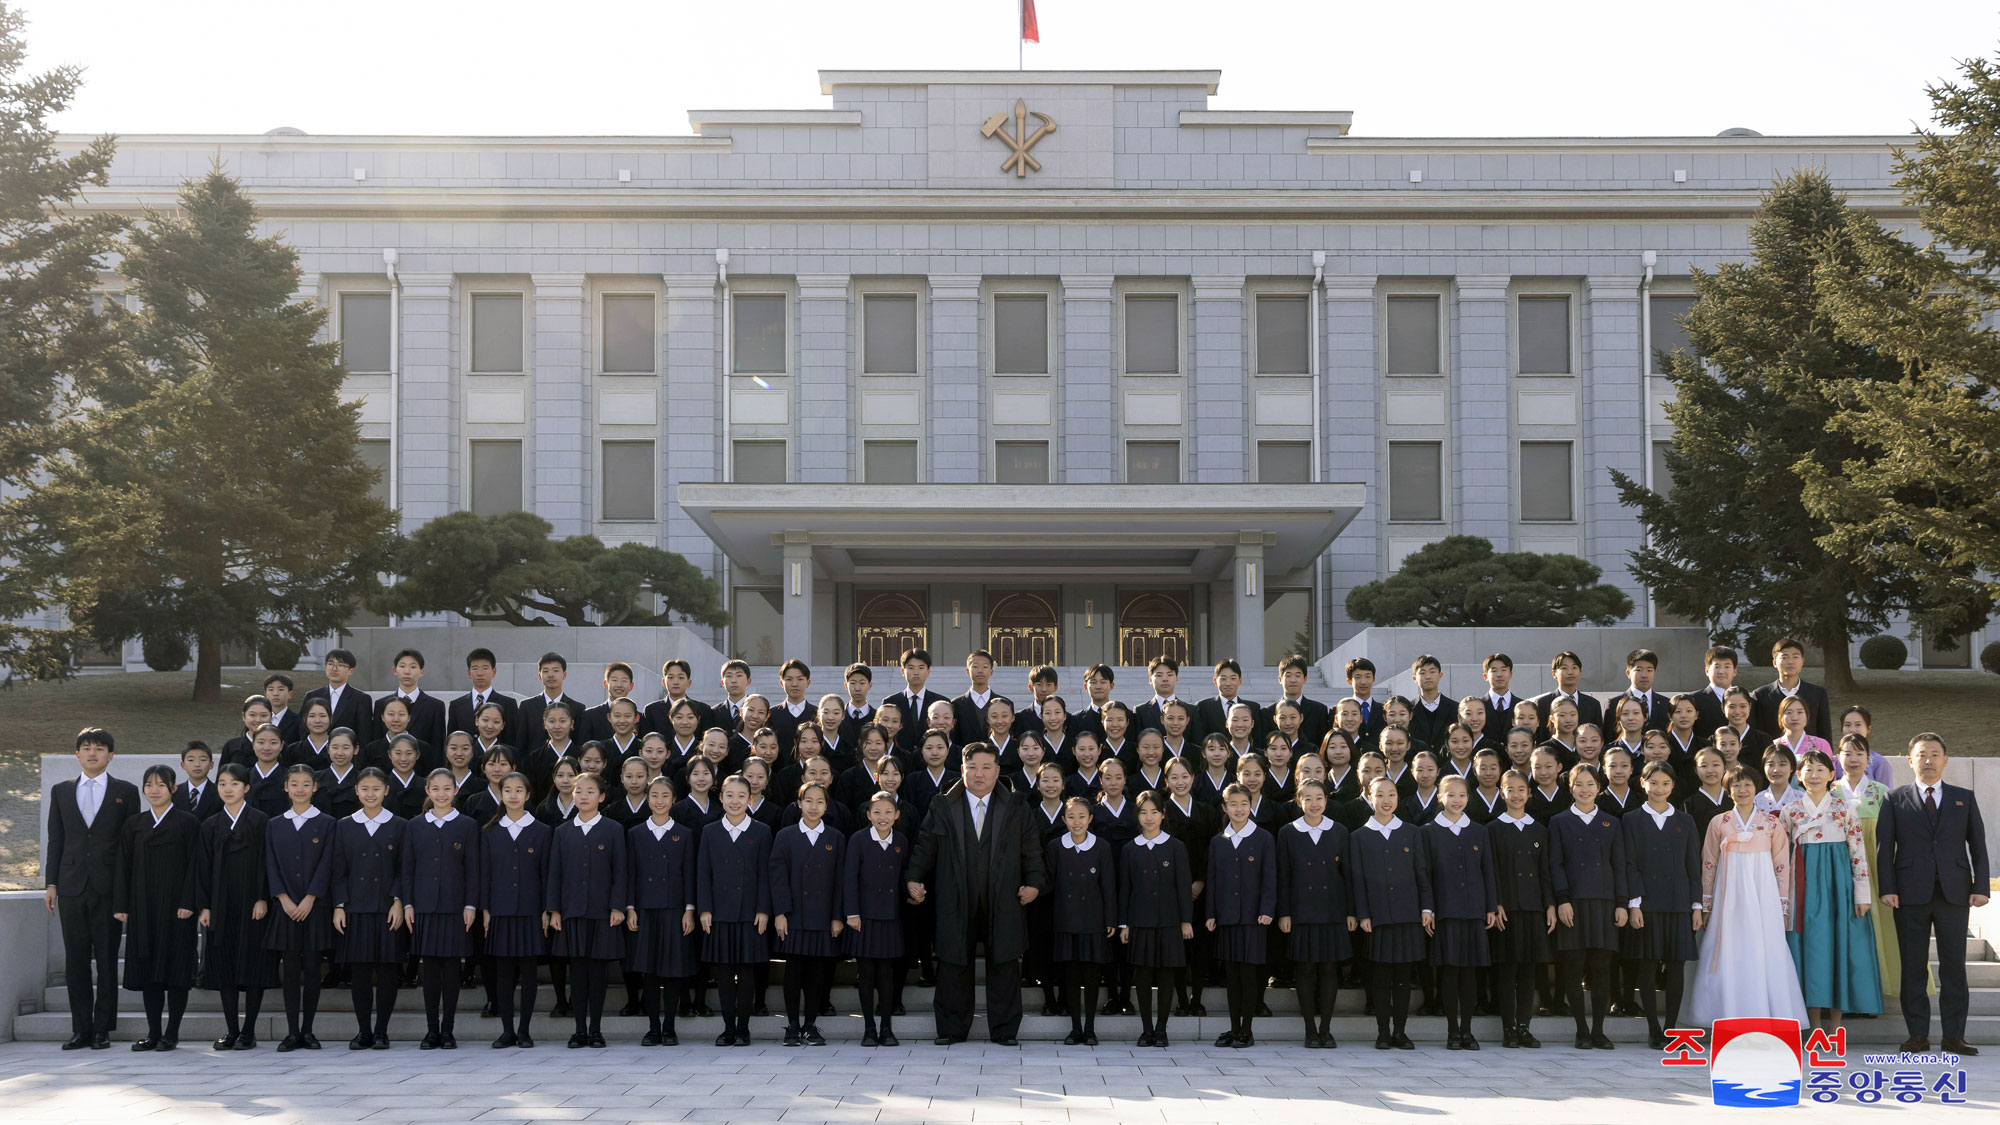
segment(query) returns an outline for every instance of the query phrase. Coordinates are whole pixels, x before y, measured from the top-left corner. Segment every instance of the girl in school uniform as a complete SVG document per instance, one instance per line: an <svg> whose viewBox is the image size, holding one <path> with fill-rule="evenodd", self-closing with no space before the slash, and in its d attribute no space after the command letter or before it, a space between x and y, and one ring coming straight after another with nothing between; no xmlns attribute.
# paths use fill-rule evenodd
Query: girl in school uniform
<svg viewBox="0 0 2000 1125"><path fill-rule="evenodd" d="M419 757L418 742L414 737L405 735L388 744L385 766L375 767L364 763L364 768L379 768L387 779L388 794L384 801L384 807L397 817L406 820L419 816L428 805L423 776L416 770Z"/></svg>
<svg viewBox="0 0 2000 1125"><path fill-rule="evenodd" d="M808 763L802 776L801 789L807 785L817 785L831 794L834 776L831 761L823 759L817 759ZM843 835L848 834L854 826L850 809L830 800L824 812L824 818L830 828ZM799 823L803 816L795 796L781 812L777 826L773 830L774 838L776 829Z"/></svg>
<svg viewBox="0 0 2000 1125"><path fill-rule="evenodd" d="M749 1046L748 1028L756 965L769 962L767 935L772 909L769 866L773 839L767 827L747 816L748 786L739 775L724 780L721 793L722 818L704 827L698 851L696 900L703 932L702 961L715 972L725 1025L715 1042L715 1046Z"/></svg>
<svg viewBox="0 0 2000 1125"><path fill-rule="evenodd" d="M1244 1048L1254 1045L1252 1022L1260 1004L1267 950L1267 930L1275 918L1277 886L1277 848L1269 831L1260 831L1252 817L1252 793L1239 782L1225 788L1223 808L1229 822L1210 845L1206 878L1208 906L1204 924L1216 937L1214 957L1223 964L1231 1026L1214 1041L1217 1047ZM1257 755L1249 755L1242 761L1254 763Z"/></svg>
<svg viewBox="0 0 2000 1125"><path fill-rule="evenodd" d="M384 734L364 749L363 765L379 765L385 761L389 745L399 736L407 733L411 718L408 706L401 698L392 698L385 706L380 718ZM418 771L424 773L443 764L441 749L417 740L418 752Z"/></svg>
<svg viewBox="0 0 2000 1125"><path fill-rule="evenodd" d="M1065 996L1072 1026L1065 1045L1096 1044L1094 1028L1099 975L1111 962L1109 939L1115 930L1116 874L1110 845L1090 831L1094 815L1091 803L1073 796L1064 803L1065 834L1045 844L1045 861L1049 874L1053 919L1052 960L1062 968ZM1117 764L1106 762L1107 773Z"/></svg>
<svg viewBox="0 0 2000 1125"><path fill-rule="evenodd" d="M1454 723L1447 728L1445 740L1445 758L1442 764L1441 776L1462 776L1471 781L1475 780L1477 747L1470 730L1462 724Z"/></svg>
<svg viewBox="0 0 2000 1125"><path fill-rule="evenodd" d="M604 780L597 773L581 773L571 791L576 804L576 818L556 829L550 844L551 851L544 904L549 916L550 956L568 960L573 983L575 1029L567 1044L570 1049L606 1047L601 1025L611 965L624 959L624 903L628 896L624 832L600 810L606 793Z"/></svg>
<svg viewBox="0 0 2000 1125"><path fill-rule="evenodd" d="M534 815L537 820L552 827L558 826L575 816L571 790L575 779L580 772L580 767L574 759L566 758L556 762L550 774L548 795L534 807Z"/></svg>
<svg viewBox="0 0 2000 1125"><path fill-rule="evenodd" d="M1503 756L1490 748L1478 751L1473 758L1473 785L1468 802L1468 813L1476 823L1489 824L1507 809L1502 781L1504 775Z"/></svg>
<svg viewBox="0 0 2000 1125"><path fill-rule="evenodd" d="M1497 898L1494 927L1489 935L1494 1001L1503 1025L1502 1047L1537 1049L1541 1044L1529 1029L1537 1006L1537 981L1551 958L1550 936L1557 923L1550 865L1549 829L1527 811L1531 782L1523 772L1511 769L1502 777L1505 811L1487 826L1493 854Z"/></svg>
<svg viewBox="0 0 2000 1125"><path fill-rule="evenodd" d="M877 771L877 781L881 786L878 793L887 795L896 812L894 827L909 836L921 823L914 808L901 792L905 781L904 769L898 757L893 752L884 757ZM874 803L874 797L853 806L853 818L864 826L868 823L867 809Z"/></svg>
<svg viewBox="0 0 2000 1125"><path fill-rule="evenodd" d="M1061 992L1061 976L1052 959L1054 899L1043 894L1025 908L1027 946L1023 961L1023 987L1040 987L1043 999L1042 1014L1046 1016L1069 1015L1068 1000ZM1038 840L1044 848L1068 831L1063 817L1065 804L1069 798L1067 781L1055 763L1045 763L1038 768L1032 821L1038 828ZM912 908L912 913L929 905Z"/></svg>
<svg viewBox="0 0 2000 1125"><path fill-rule="evenodd" d="M1067 780L1062 773L1060 767L1053 763L1044 763L1037 771L1032 808L1041 814L1039 818L1032 821L1038 826L1040 839L1044 844L1066 830L1062 819L1063 805L1069 795Z"/></svg>
<svg viewBox="0 0 2000 1125"><path fill-rule="evenodd" d="M400 897L412 937L412 951L420 958L427 1026L420 1050L456 1049L455 1020L461 982L460 962L476 952L472 931L478 913L480 884L479 827L454 807L460 789L450 768L433 769L425 783L431 807L407 825Z"/></svg>
<svg viewBox="0 0 2000 1125"><path fill-rule="evenodd" d="M1122 761L1114 759L1104 763L1100 774L1102 786L1093 809L1091 833L1105 843L1105 859L1112 867L1115 890L1115 868L1124 846L1139 835L1137 807L1127 794L1130 772ZM1130 995L1131 983L1131 967L1124 961L1122 947L1114 942L1107 942L1108 956L1112 967L1105 974L1109 994L1100 1014L1130 1015L1133 1011Z"/></svg>
<svg viewBox="0 0 2000 1125"><path fill-rule="evenodd" d="M498 815L503 805L501 786L504 778L518 771L512 747L497 742L480 760L479 772L485 783L467 791L456 805L462 813L479 825L487 825Z"/></svg>
<svg viewBox="0 0 2000 1125"><path fill-rule="evenodd" d="M1207 741L1210 736L1221 737L1224 741L1230 758L1255 751L1257 747L1253 738L1257 722L1257 713L1255 707L1246 702L1239 701L1231 706L1227 715L1224 732L1208 732L1202 740L1202 754L1205 759Z"/></svg>
<svg viewBox="0 0 2000 1125"><path fill-rule="evenodd" d="M1496 871L1488 831L1465 814L1469 788L1464 778L1452 777L1443 782L1443 809L1423 830L1435 914L1426 927L1432 938L1431 958L1447 1023L1447 1050L1480 1050L1480 1045L1472 1033L1471 1020L1477 1002L1479 973L1492 963L1488 932L1497 922L1498 897Z"/></svg>
<svg viewBox="0 0 2000 1125"><path fill-rule="evenodd" d="M1326 766L1326 781L1329 809L1338 808L1341 803L1358 798L1361 791L1361 780L1356 771L1356 753L1353 742L1344 732L1330 731L1322 741L1319 753Z"/></svg>
<svg viewBox="0 0 2000 1125"><path fill-rule="evenodd" d="M280 817L292 806L285 789L286 771L280 760L282 749L282 737L275 726L266 723L260 725L250 736L253 759L250 765L250 788L248 802L268 819Z"/></svg>
<svg viewBox="0 0 2000 1125"><path fill-rule="evenodd" d="M1194 797L1195 776L1188 762L1183 759L1167 767L1168 792L1162 804L1165 831L1183 845L1189 866L1192 898L1198 918L1204 910L1209 845L1225 822L1219 805L1209 805ZM1205 1016L1200 992L1211 982L1213 934L1204 926L1196 926L1185 953L1187 963L1184 971L1175 978L1174 1016Z"/></svg>
<svg viewBox="0 0 2000 1125"><path fill-rule="evenodd" d="M476 768L476 749L473 737L469 732L455 731L447 736L443 753L444 759L443 765L453 780L455 793L454 802L461 802L475 792L484 783ZM427 793L429 788L429 777L427 773L426 784Z"/></svg>
<svg viewBox="0 0 2000 1125"><path fill-rule="evenodd" d="M1300 781L1297 802L1301 816L1275 832L1279 873L1277 905L1278 927L1287 937L1300 1010L1305 1026L1303 1045L1309 1049L1334 1049L1337 1045L1329 1029L1338 992L1339 964L1353 955L1348 926L1354 919L1348 903L1349 832L1326 816L1326 790L1323 782L1309 779Z"/></svg>
<svg viewBox="0 0 2000 1125"><path fill-rule="evenodd" d="M1131 710L1122 703L1114 700L1109 702L1102 708L1100 722L1103 729L1103 737L1097 738L1099 761L1123 756L1130 742ZM1078 741L1073 737L1072 744Z"/></svg>
<svg viewBox="0 0 2000 1125"><path fill-rule="evenodd" d="M602 811L622 830L630 827L647 818L649 805L647 795L651 774L645 762L636 756L622 761L618 768L619 791Z"/></svg>
<svg viewBox="0 0 2000 1125"><path fill-rule="evenodd" d="M1709 822L1729 807L1729 799L1721 783L1726 769L1722 755L1713 748L1704 748L1696 752L1694 761L1698 784L1682 801L1682 810L1694 820L1698 834L1705 835Z"/></svg>
<svg viewBox="0 0 2000 1125"><path fill-rule="evenodd" d="M777 952L785 957L784 999L787 1019L785 1046L824 1046L826 1041L816 1022L829 997L834 965L846 915L840 897L846 839L825 820L829 794L823 785L808 783L798 794L799 821L779 832L771 845L769 875L772 927L777 937Z"/></svg>
<svg viewBox="0 0 2000 1125"><path fill-rule="evenodd" d="M1128 793L1133 796L1143 792L1158 792L1164 790L1164 764L1167 759L1165 740L1154 731L1150 730L1141 734L1137 740L1135 753L1136 763L1128 772L1126 780ZM1172 760L1181 760L1178 756Z"/></svg>
<svg viewBox="0 0 2000 1125"><path fill-rule="evenodd" d="M1250 754L1238 759L1235 784L1241 785L1251 800L1251 819L1268 832L1285 820L1285 809L1282 802L1272 799L1265 791L1269 772L1261 754Z"/></svg>
<svg viewBox="0 0 2000 1125"><path fill-rule="evenodd" d="M278 954L288 1033L278 1048L279 1053L321 1048L313 1032L322 978L321 964L334 942L329 899L334 852L332 819L313 805L315 771L303 764L288 768L285 787L291 806L283 816L267 821L266 844L267 868L276 909L266 932L266 949Z"/></svg>
<svg viewBox="0 0 2000 1125"><path fill-rule="evenodd" d="M684 773L686 792L676 803L673 809L673 817L679 823L686 824L698 834L703 828L721 818L723 810L714 793L716 776L713 764L705 758L698 758L689 763Z"/></svg>
<svg viewBox="0 0 2000 1125"><path fill-rule="evenodd" d="M1555 815L1567 809L1573 801L1573 796L1563 783L1563 773L1559 760L1553 753L1543 750L1531 751L1532 782L1528 810L1539 820L1553 827ZM1598 773L1600 788L1602 784L1602 767L1592 766Z"/></svg>
<svg viewBox="0 0 2000 1125"><path fill-rule="evenodd" d="M170 766L155 765L145 771L140 789L148 808L121 825L111 903L113 918L125 927L123 988L142 993L148 1033L131 1046L134 1051L175 1050L189 992L195 981L198 930L193 907L192 874L199 864L201 824L192 813L174 806L175 772Z"/></svg>
<svg viewBox="0 0 2000 1125"><path fill-rule="evenodd" d="M1294 799L1296 782L1293 763L1295 740L1280 732L1275 732L1266 741L1264 748L1264 763L1267 775L1264 790L1277 801L1289 802Z"/></svg>
<svg viewBox="0 0 2000 1125"><path fill-rule="evenodd" d="M361 768L353 789L361 807L333 825L333 865L330 898L333 905L334 959L348 971L358 1034L349 1042L349 1050L389 1050L388 1025L395 1006L402 965L408 953L408 930L398 897L407 824L383 806L389 791L389 779L379 768Z"/></svg>
<svg viewBox="0 0 2000 1125"><path fill-rule="evenodd" d="M1168 1047L1169 994L1184 1006L1186 947L1194 935L1193 872L1185 845L1166 831L1167 796L1150 790L1135 798L1141 834L1127 845L1120 858L1116 915L1120 945L1132 969L1142 1027L1137 1046ZM1185 759L1177 758L1167 769L1182 776L1184 790L1192 781Z"/></svg>
<svg viewBox="0 0 2000 1125"><path fill-rule="evenodd" d="M1531 731L1523 727L1503 731L1495 740L1504 756L1508 768L1521 770L1539 785L1541 780L1534 773L1533 756L1536 749ZM1565 768L1561 755L1552 749L1546 754L1554 763L1554 774L1559 775Z"/></svg>
<svg viewBox="0 0 2000 1125"><path fill-rule="evenodd" d="M1439 785L1442 773L1438 755L1431 751L1419 751L1412 757L1408 776L1410 783L1406 794L1399 786L1399 794L1403 799L1399 804L1399 810L1409 813L1407 821L1421 826L1427 824L1442 811Z"/></svg>
<svg viewBox="0 0 2000 1125"><path fill-rule="evenodd" d="M1635 758L1620 745L1606 752L1601 765L1606 781L1605 790L1598 795L1597 806L1612 816L1622 818L1628 810L1632 810L1644 803L1645 797L1639 788L1634 785Z"/></svg>
<svg viewBox="0 0 2000 1125"><path fill-rule="evenodd" d="M1543 731L1546 738L1542 745L1547 746L1565 760L1565 768L1578 760L1578 732L1580 724L1580 717L1576 703L1565 697L1559 697L1549 707L1548 719Z"/></svg>
<svg viewBox="0 0 2000 1125"><path fill-rule="evenodd" d="M502 1030L491 1046L533 1048L530 1026L538 993L538 964L547 954L545 901L555 828L535 818L528 807L533 791L533 780L518 771L500 779L500 808L480 832L480 902L487 977Z"/></svg>
<svg viewBox="0 0 2000 1125"><path fill-rule="evenodd" d="M1668 765L1674 771L1676 779L1675 797L1679 797L1694 784L1692 755L1682 758L1677 757L1668 732L1649 730L1644 737L1640 756L1634 760L1631 783L1635 790L1640 787L1639 776L1647 764L1657 762ZM1642 795L1630 803L1634 806L1644 800ZM1600 805L1605 803L1600 796Z"/></svg>
<svg viewBox="0 0 2000 1125"><path fill-rule="evenodd" d="M1833 781L1837 773L1827 753L1813 748L1801 755L1802 798L1779 811L1780 819L1793 845L1798 898L1786 933L1810 1016L1819 1029L1833 1031L1846 1013L1876 1015L1882 1011L1881 979L1868 912L1871 908L1870 870L1861 820Z"/></svg>
<svg viewBox="0 0 2000 1125"><path fill-rule="evenodd" d="M1419 829L1397 817L1398 795L1395 784L1386 775L1371 779L1366 793L1373 813L1350 838L1350 908L1365 938L1365 955L1371 971L1374 1013L1377 1021L1376 1050L1411 1049L1415 1046L1405 1033L1414 978L1413 966L1425 959L1425 935L1434 924L1433 894Z"/></svg>
<svg viewBox="0 0 2000 1125"><path fill-rule="evenodd" d="M351 730L343 727L329 734L322 752L327 761L323 767L301 762L315 771L314 778L315 786L314 805L328 815L337 819L348 817L361 807L354 791L360 769L354 763L356 753L355 736Z"/></svg>
<svg viewBox="0 0 2000 1125"><path fill-rule="evenodd" d="M1586 762L1601 765L1608 740L1601 725L1593 723L1582 723L1577 727L1574 760L1571 764Z"/></svg>
<svg viewBox="0 0 2000 1125"><path fill-rule="evenodd" d="M504 712L498 703L490 701L481 706L474 714L472 720L473 733L475 737L475 756L483 763L485 755L507 737L507 726Z"/></svg>
<svg viewBox="0 0 2000 1125"><path fill-rule="evenodd" d="M1614 708L1612 727L1616 737L1605 746L1607 751L1614 745L1622 745L1637 758L1642 748L1645 724L1648 717L1645 705L1631 695L1621 695Z"/></svg>
<svg viewBox="0 0 2000 1125"><path fill-rule="evenodd" d="M1580 1050L1612 1050L1612 1041L1602 1033L1612 991L1611 962L1619 946L1618 930L1627 922L1625 862L1617 818L1595 807L1604 786L1602 770L1582 763L1569 771L1568 788L1573 804L1553 817L1550 832L1552 887L1557 904L1559 926L1555 932L1558 969L1576 1027L1575 1047ZM1584 989L1590 991L1589 1025L1585 1024Z"/></svg>
<svg viewBox="0 0 2000 1125"><path fill-rule="evenodd" d="M880 793L867 805L868 826L850 837L843 858L841 900L848 913L845 921L850 934L849 948L857 960L859 998L864 1025L863 1047L900 1045L893 1031L892 1016L900 1001L900 960L906 952L900 919L909 854L909 837L895 827L895 806ZM1043 768L1060 776L1052 762Z"/></svg>
<svg viewBox="0 0 2000 1125"><path fill-rule="evenodd" d="M1644 768L1645 803L1620 820L1629 901L1627 926L1621 936L1621 954L1636 981L1652 1050L1664 1050L1668 1042L1663 1029L1678 1026L1685 985L1685 964L1698 956L1697 934L1702 924L1700 897L1702 832L1687 813L1676 810L1671 803L1678 776L1669 763L1651 762ZM1658 994L1663 985L1667 995L1663 1023Z"/></svg>
<svg viewBox="0 0 2000 1125"><path fill-rule="evenodd" d="M657 777L648 785L649 818L627 830L628 892L626 971L643 976L643 1008L649 1027L640 1046L678 1046L675 1013L686 980L694 975L698 966L693 936L695 928L694 894L697 830L674 819L675 790L669 778Z"/></svg>
<svg viewBox="0 0 2000 1125"><path fill-rule="evenodd" d="M332 727L331 710L323 699L315 699L307 703L301 714L303 737L285 747L280 758L285 765L304 764L311 766L315 771L325 769L331 763L327 750ZM349 730L350 740L354 733Z"/></svg>
<svg viewBox="0 0 2000 1125"><path fill-rule="evenodd" d="M1231 748L1229 741L1223 735L1211 734L1204 738L1201 755L1201 772L1194 776L1191 793L1194 799L1219 811L1222 803L1222 791L1234 781L1234 764L1238 756ZM1254 752L1252 748L1246 745L1242 753Z"/></svg>
<svg viewBox="0 0 2000 1125"><path fill-rule="evenodd" d="M1066 780L1066 795L1080 797L1093 802L1100 787L1100 770L1103 748L1099 740L1089 732L1080 732L1073 743L1074 768Z"/></svg>
<svg viewBox="0 0 2000 1125"><path fill-rule="evenodd" d="M194 904L201 930L203 955L198 987L218 992L226 1033L212 1044L217 1051L254 1049L256 1023L265 990L278 984L275 961L266 948L270 881L265 853L268 817L247 803L254 771L249 767L234 762L221 767L216 784L224 809L203 823L200 833L200 856L195 868Z"/></svg>
<svg viewBox="0 0 2000 1125"><path fill-rule="evenodd" d="M1039 733L1029 732L1018 740L1016 747L1020 768L1005 775L1002 780L1004 785L1016 792L1027 794L1033 791L1041 766L1049 761L1045 743Z"/></svg>

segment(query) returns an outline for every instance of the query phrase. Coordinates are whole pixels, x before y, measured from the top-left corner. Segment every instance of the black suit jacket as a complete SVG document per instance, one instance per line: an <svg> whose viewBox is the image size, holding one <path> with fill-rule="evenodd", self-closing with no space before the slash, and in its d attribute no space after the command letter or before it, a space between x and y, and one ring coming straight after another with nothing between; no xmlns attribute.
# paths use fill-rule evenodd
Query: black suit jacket
<svg viewBox="0 0 2000 1125"><path fill-rule="evenodd" d="M912 697L907 688L888 697L885 702L896 704L903 712L903 723L897 735L898 746L910 753L916 753L920 746L919 737L926 728L928 710L933 703L941 702L950 703L950 698L925 688L917 697Z"/></svg>
<svg viewBox="0 0 2000 1125"><path fill-rule="evenodd" d="M288 707L284 714L273 722L287 745L304 737L302 720L299 710Z"/></svg>
<svg viewBox="0 0 2000 1125"><path fill-rule="evenodd" d="M1207 733L1227 733L1227 709L1219 696L1211 696L1200 701L1196 706L1196 711L1186 735L1198 746ZM1253 701L1240 694L1230 703L1244 703L1252 709L1252 733L1254 739L1262 709Z"/></svg>
<svg viewBox="0 0 2000 1125"><path fill-rule="evenodd" d="M1019 902L1018 889L1029 885L1046 895L1049 883L1040 841L1040 827L1031 820L1029 806L1016 795L997 787L989 801L983 838L975 838L967 794L961 782L940 794L930 806L912 853L906 879L925 885L927 901L936 905L935 949L940 960L956 965L970 965L975 940L987 940L989 958L995 962L1018 960L1026 950L1025 907ZM984 892L990 931L980 936L969 932L976 901L983 896L973 884L971 851L984 849L986 876Z"/></svg>
<svg viewBox="0 0 2000 1125"><path fill-rule="evenodd" d="M189 784L185 780L175 787L172 800L175 806L191 813L198 821L203 820L217 812L222 811L223 805L212 776L205 784L199 802L189 799Z"/></svg>
<svg viewBox="0 0 2000 1125"><path fill-rule="evenodd" d="M1309 745L1316 748L1322 744L1326 734L1333 726L1332 711L1326 704L1303 695L1299 701L1302 713L1302 721L1299 732L1300 738ZM1276 709L1281 699L1261 708L1259 713L1260 721L1253 738L1260 748L1267 739L1270 733L1277 730Z"/></svg>
<svg viewBox="0 0 2000 1125"><path fill-rule="evenodd" d="M646 704L643 708L638 732L642 737L648 733L659 732L671 740L675 738L671 717L673 702L663 697ZM692 707L697 718L695 737L698 743L702 731L710 725L711 710L707 705L690 697L688 701Z"/></svg>
<svg viewBox="0 0 2000 1125"><path fill-rule="evenodd" d="M809 698L804 701L803 708L797 717L791 715L787 702L781 697L771 703L767 724L777 736L779 742L781 758L789 759L793 751L797 728L807 722L817 723L817 705ZM850 739L842 738L845 745ZM836 732L823 732L830 735Z"/></svg>
<svg viewBox="0 0 2000 1125"><path fill-rule="evenodd" d="M376 724L374 707L370 695L350 683L344 687L338 706L332 706L329 688L323 686L312 689L305 694L300 710L314 699L329 703L332 712L332 724L329 729L344 727L355 731L359 745L364 746L382 736L381 728Z"/></svg>
<svg viewBox="0 0 2000 1125"><path fill-rule="evenodd" d="M973 701L969 692L950 700L953 709L955 720L953 739L960 746L987 739L990 732L983 708ZM989 700L1002 694L989 686Z"/></svg>
<svg viewBox="0 0 2000 1125"><path fill-rule="evenodd" d="M1484 693L1481 698L1486 711L1486 723L1483 730L1486 735L1504 743L1506 731L1515 725L1512 715L1512 708L1528 697L1509 691L1508 706L1504 708L1495 706L1491 692Z"/></svg>
<svg viewBox="0 0 2000 1125"><path fill-rule="evenodd" d="M1784 729L1780 720L1780 705L1785 698L1783 691L1774 680L1751 691L1751 726L1764 731L1778 732ZM1801 680L1797 694L1806 705L1808 716L1807 733L1832 741L1829 699L1824 687Z"/></svg>
<svg viewBox="0 0 2000 1125"><path fill-rule="evenodd" d="M1670 724L1671 710L1670 695L1655 690L1649 693L1646 721L1643 730L1667 730ZM1610 709L1610 716L1615 724L1616 709L1622 706L1622 699L1629 697L1636 698L1629 688L1610 699L1607 705ZM1609 730L1607 734L1616 733Z"/></svg>
<svg viewBox="0 0 2000 1125"><path fill-rule="evenodd" d="M1594 696L1579 690L1575 697L1579 716L1579 723L1590 723L1602 726L1604 718L1604 705ZM1534 698L1542 731L1546 731L1551 707L1560 693L1552 690ZM1543 736L1538 730L1538 740Z"/></svg>
<svg viewBox="0 0 2000 1125"><path fill-rule="evenodd" d="M1876 876L1880 895L1898 895L1904 905L1922 905L1937 896L1954 905L1967 905L1970 893L1984 893L1991 880L1985 830L1976 800L1970 789L1947 784L1939 786L1938 813L1934 821L1925 809L1918 786L1911 784L1894 789L1881 805L1877 828Z"/></svg>
<svg viewBox="0 0 2000 1125"><path fill-rule="evenodd" d="M434 694L420 690L411 708L411 719L407 732L441 753L447 737L447 711L444 701ZM373 720L375 729L380 732L386 729L381 720L382 713L391 700L398 698L398 692L391 692L375 702L373 708Z"/></svg>
<svg viewBox="0 0 2000 1125"><path fill-rule="evenodd" d="M515 727L511 744L517 748L542 745L548 740L542 719L549 703L541 691L519 703L516 715ZM577 717L577 723L572 738L579 743L583 741L582 728L585 706L578 700L565 694L559 698L571 706Z"/></svg>
<svg viewBox="0 0 2000 1125"><path fill-rule="evenodd" d="M461 730L476 734L474 723L473 691L467 690L464 694L451 700L447 708L447 733ZM518 720L519 701L514 697L497 689L489 689L486 701L498 705L502 710L503 724L500 739L506 741L511 738ZM444 743L440 742L434 744L441 751Z"/></svg>
<svg viewBox="0 0 2000 1125"><path fill-rule="evenodd" d="M105 791L95 819L87 826L77 800L78 779L59 782L52 788L47 826L48 836L43 868L44 883L56 887L60 898L93 895L110 896L114 891L121 830L126 820L142 811L140 791L132 783L105 775Z"/></svg>
<svg viewBox="0 0 2000 1125"><path fill-rule="evenodd" d="M1696 709L1697 717L1693 732L1694 739L1698 746L1708 744L1713 732L1726 724L1726 715L1721 701L1715 695L1708 685L1705 684L1691 693Z"/></svg>

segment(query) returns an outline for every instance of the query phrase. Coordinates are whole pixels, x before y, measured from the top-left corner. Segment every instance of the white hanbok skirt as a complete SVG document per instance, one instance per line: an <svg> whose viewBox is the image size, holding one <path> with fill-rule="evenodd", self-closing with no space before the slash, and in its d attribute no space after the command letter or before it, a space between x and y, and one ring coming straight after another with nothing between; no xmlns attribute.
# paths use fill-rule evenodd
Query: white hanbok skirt
<svg viewBox="0 0 2000 1125"><path fill-rule="evenodd" d="M1804 1025L1808 1019L1795 965L1785 937L1785 917L1769 852L1760 851L1725 851L1722 860L1728 867L1719 880L1720 892L1704 928L1701 949L1691 985L1688 1018L1694 1026L1707 1027L1725 1017L1769 1017L1793 1019Z"/></svg>

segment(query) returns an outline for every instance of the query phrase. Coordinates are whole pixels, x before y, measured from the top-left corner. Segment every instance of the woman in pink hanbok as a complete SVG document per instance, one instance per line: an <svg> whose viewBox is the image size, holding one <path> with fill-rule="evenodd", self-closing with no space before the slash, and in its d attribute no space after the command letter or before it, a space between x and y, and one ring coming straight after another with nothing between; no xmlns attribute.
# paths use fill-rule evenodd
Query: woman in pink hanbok
<svg viewBox="0 0 2000 1125"><path fill-rule="evenodd" d="M1725 788L1735 804L1712 819L1703 845L1703 906L1707 921L1691 987L1689 1017L1696 1026L1709 1026L1724 1017L1770 1017L1794 1019L1802 1025L1808 1020L1796 968L1786 939L1791 840L1777 813L1755 807L1759 787L1755 778L1739 765L1726 773Z"/></svg>

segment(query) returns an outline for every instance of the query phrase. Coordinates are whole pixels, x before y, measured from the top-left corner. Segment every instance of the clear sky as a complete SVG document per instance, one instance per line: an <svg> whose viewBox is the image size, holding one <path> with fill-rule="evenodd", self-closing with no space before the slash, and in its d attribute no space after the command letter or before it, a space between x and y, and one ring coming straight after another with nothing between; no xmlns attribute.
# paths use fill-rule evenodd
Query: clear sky
<svg viewBox="0 0 2000 1125"><path fill-rule="evenodd" d="M636 135L686 134L686 109L822 107L817 69L1012 69L1016 63L1016 0L568 0L549 4L506 0L14 0L30 17L31 67L73 62L87 67L86 89L58 126L80 132L258 133L283 124L314 133ZM1353 110L1356 136L1710 135L1736 125L1774 134L1902 134L1929 117L1924 85L1957 74L1956 58L1993 53L2000 42L2000 0L1677 0L1637 4L1620 0L1450 0L1353 4L1306 0L1039 0L1040 44L1025 47L1029 69L1221 69L1221 89L1211 108Z"/></svg>

